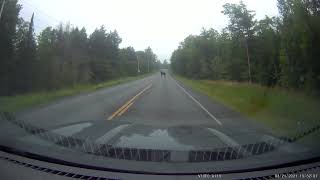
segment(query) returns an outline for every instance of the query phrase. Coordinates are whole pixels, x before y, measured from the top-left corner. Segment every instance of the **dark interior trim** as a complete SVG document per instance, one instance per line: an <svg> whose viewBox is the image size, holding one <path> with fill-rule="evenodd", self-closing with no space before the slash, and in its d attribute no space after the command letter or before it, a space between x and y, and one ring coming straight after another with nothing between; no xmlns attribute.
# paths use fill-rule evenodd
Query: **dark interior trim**
<svg viewBox="0 0 320 180"><path fill-rule="evenodd" d="M319 156L312 158L301 160L285 163L269 166L268 166L253 168L235 170L223 171L199 172L183 172L179 173L173 172L165 172L167 173L155 172L139 171L131 170L127 170L111 168L102 167L83 164L66 161L59 159L41 155L36 154L19 150L18 149L0 145L0 151L32 159L49 163L57 164L62 165L69 166L77 168L82 168L94 170L103 171L122 173L138 174L153 175L198 175L199 173L204 174L221 174L244 173L257 171L274 170L274 169L287 168L295 166L320 162L320 156Z"/></svg>

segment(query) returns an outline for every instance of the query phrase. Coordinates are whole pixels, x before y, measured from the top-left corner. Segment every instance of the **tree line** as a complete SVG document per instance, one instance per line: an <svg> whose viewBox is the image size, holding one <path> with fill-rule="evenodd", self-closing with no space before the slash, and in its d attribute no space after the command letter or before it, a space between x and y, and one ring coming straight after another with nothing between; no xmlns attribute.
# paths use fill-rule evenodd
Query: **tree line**
<svg viewBox="0 0 320 180"><path fill-rule="evenodd" d="M16 0L5 1L0 23L0 95L12 95L35 91L51 90L82 83L96 83L125 76L133 76L146 73L151 72L159 68L161 64L153 50L149 47L142 51L135 51L133 47L119 48L119 44L123 41L116 31L109 31L103 26L96 29L89 36L84 28L73 27L69 24L65 25L61 24L57 27L48 27L42 30L37 37L34 32L34 14L30 21L26 21L18 15L22 7ZM0 0L0 8L4 1Z"/></svg>
<svg viewBox="0 0 320 180"><path fill-rule="evenodd" d="M281 86L286 88L307 90L309 92L319 92L320 86L320 1L316 0L278 0L277 4L280 16L276 17L266 17L259 21L255 19L255 12L248 9L242 1L238 4L234 4L228 3L224 5L222 13L228 17L229 21L228 26L220 32L213 29L202 29L200 35L189 35L172 54L171 59L171 68L176 73L190 78L205 79L241 81L257 83L267 86Z"/></svg>

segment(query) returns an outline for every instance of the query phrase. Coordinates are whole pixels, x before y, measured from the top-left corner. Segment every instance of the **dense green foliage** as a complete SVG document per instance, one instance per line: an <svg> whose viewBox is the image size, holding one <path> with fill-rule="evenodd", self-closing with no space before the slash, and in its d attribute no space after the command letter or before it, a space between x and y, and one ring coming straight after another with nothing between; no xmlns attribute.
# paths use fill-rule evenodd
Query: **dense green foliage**
<svg viewBox="0 0 320 180"><path fill-rule="evenodd" d="M148 73L160 68L160 63L150 47L147 48L143 51L136 51L131 47L120 49L119 46L122 40L116 31L109 31L103 26L96 29L92 34L88 35L85 28L72 27L70 24L62 25L62 24L55 28L47 27L36 37L34 32L33 15L29 23L18 16L22 7L17 2L17 0L6 0L0 23L0 96L12 95L36 91L59 89L63 87L74 86L80 84L97 83L117 78ZM0 0L1 6L4 0Z"/></svg>
<svg viewBox="0 0 320 180"><path fill-rule="evenodd" d="M278 0L278 5L280 17L266 17L260 21L255 20L255 16L254 12L247 9L246 5L241 2L238 4L224 4L222 13L226 15L229 19L229 25L220 32L213 29L203 29L200 35L189 35L173 53L171 59L172 70L176 73L190 78L205 79L241 81L245 81L257 83L268 86L281 86L286 88L301 89L315 92L320 90L320 63L319 59L320 55L320 3L316 0Z"/></svg>

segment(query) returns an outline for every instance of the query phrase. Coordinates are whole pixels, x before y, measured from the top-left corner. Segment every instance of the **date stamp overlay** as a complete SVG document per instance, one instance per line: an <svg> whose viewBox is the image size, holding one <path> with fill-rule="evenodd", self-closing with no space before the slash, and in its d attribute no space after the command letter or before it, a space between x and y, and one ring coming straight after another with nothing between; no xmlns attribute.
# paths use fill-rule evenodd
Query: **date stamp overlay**
<svg viewBox="0 0 320 180"><path fill-rule="evenodd" d="M319 179L319 174L317 173L291 173L289 174L275 174L274 177L276 179ZM199 174L196 176L200 179L223 179L223 175L221 174Z"/></svg>
<svg viewBox="0 0 320 180"><path fill-rule="evenodd" d="M317 173L292 173L288 174L275 174L275 178L278 179L317 179L319 178L319 174Z"/></svg>

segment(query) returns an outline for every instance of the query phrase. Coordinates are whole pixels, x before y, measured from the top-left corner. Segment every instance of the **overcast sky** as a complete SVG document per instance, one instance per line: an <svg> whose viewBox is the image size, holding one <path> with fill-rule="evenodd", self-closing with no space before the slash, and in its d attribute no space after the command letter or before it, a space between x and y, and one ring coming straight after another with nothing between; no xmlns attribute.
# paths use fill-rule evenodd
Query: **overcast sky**
<svg viewBox="0 0 320 180"><path fill-rule="evenodd" d="M86 28L88 34L93 32L95 28L105 25L108 30L117 30L122 39L121 47L133 46L137 50L144 50L149 45L157 55L160 60L169 59L173 50L177 48L179 44L184 38L190 34L199 34L202 27L220 30L227 25L228 19L221 13L223 4L228 3L238 3L240 0L19 0L19 3L23 5L21 16L29 20L33 11L35 14L35 27L37 32L49 25L55 27L60 22L64 23L69 22L73 25ZM276 0L243 0L250 10L256 10L256 19L262 19L265 15L272 16L278 15Z"/></svg>

